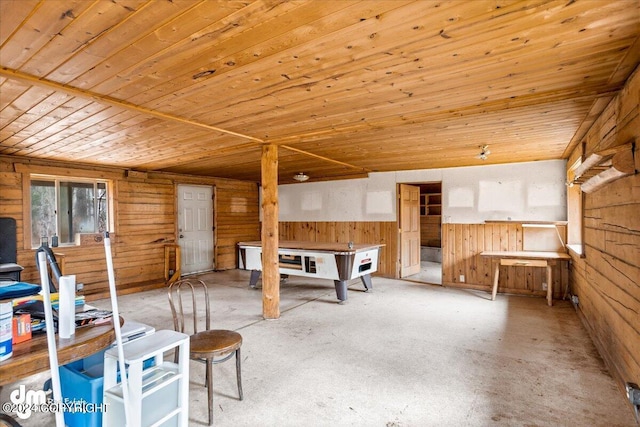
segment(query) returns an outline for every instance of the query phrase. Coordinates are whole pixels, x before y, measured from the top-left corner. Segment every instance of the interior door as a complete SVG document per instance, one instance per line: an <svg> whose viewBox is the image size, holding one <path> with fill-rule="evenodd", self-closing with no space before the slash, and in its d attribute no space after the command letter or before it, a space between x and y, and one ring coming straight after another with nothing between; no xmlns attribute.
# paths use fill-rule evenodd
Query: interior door
<svg viewBox="0 0 640 427"><path fill-rule="evenodd" d="M213 188L209 186L178 185L178 227L179 237L178 241L181 251L181 268L182 274L187 274L212 270L214 266L214 255L213 250L214 246L213 217Z"/></svg>
<svg viewBox="0 0 640 427"><path fill-rule="evenodd" d="M399 184L399 221L400 243L400 262L401 266L400 277L406 277L420 272L420 187L404 184Z"/></svg>

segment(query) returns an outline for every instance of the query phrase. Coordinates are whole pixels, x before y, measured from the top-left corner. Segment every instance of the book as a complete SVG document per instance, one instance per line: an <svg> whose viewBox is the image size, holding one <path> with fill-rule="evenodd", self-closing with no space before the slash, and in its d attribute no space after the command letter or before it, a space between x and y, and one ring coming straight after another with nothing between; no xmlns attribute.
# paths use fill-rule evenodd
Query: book
<svg viewBox="0 0 640 427"><path fill-rule="evenodd" d="M94 325L107 323L111 321L112 317L112 312L108 310L103 310L94 308L88 310L80 311L76 312L75 317L75 321L76 327L80 327L90 325Z"/></svg>
<svg viewBox="0 0 640 427"><path fill-rule="evenodd" d="M86 304L76 305L75 323L77 327L102 324L110 322L112 318L112 312L108 310L102 310ZM43 300L37 300L21 303L14 307L14 315L26 314L30 314L31 318L31 328L32 332L40 332L45 330L44 311ZM58 314L56 309L52 310L54 326L57 331Z"/></svg>
<svg viewBox="0 0 640 427"><path fill-rule="evenodd" d="M38 301L43 301L43 294L37 294L29 296L16 298L12 299L14 310L18 307ZM53 309L57 309L59 302L59 293L51 293L50 298ZM77 295L75 299L75 306L83 306L85 302L85 295Z"/></svg>

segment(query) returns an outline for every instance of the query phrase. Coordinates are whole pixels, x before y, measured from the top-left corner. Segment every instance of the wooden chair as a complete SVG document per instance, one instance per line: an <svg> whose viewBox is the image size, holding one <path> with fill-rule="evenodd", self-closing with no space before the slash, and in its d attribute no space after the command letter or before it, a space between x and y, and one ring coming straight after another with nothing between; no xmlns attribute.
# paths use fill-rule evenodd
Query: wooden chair
<svg viewBox="0 0 640 427"><path fill-rule="evenodd" d="M239 400L243 400L243 394L241 380L241 357L240 350L242 343L242 337L239 333L229 330L211 329L210 303L207 285L203 281L196 279L181 279L169 285L168 290L168 296L174 322L174 329L179 332L190 334L190 355L191 359L205 362L206 366L205 386L208 390L208 413L209 425L213 424L213 414L212 365L226 361L235 355L236 361L236 372ZM198 327L198 314L203 312L198 310L198 303L204 303L204 312L205 316L204 329ZM191 329L188 325L189 321L185 321L185 317L194 321Z"/></svg>

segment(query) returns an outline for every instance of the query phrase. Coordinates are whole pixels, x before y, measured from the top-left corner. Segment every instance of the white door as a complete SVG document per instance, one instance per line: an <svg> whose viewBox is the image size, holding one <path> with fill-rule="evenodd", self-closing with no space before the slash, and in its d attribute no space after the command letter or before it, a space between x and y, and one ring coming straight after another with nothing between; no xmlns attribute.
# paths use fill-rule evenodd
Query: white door
<svg viewBox="0 0 640 427"><path fill-rule="evenodd" d="M213 217L213 188L209 186L178 185L178 241L181 251L181 274L187 274L212 270L214 266L213 251L214 246Z"/></svg>

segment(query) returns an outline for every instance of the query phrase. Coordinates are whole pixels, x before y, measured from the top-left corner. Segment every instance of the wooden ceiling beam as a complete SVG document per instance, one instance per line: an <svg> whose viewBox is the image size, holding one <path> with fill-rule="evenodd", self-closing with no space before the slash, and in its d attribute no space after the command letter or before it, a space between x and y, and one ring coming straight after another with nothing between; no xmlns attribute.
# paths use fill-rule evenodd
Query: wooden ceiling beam
<svg viewBox="0 0 640 427"><path fill-rule="evenodd" d="M117 107L166 120L197 127L250 140L260 144L265 143L262 139L232 131L170 114L147 108L108 96L64 84L41 78L6 67L1 67L0 74L4 77L17 80L40 87L65 93L74 96L90 99L99 103Z"/></svg>
<svg viewBox="0 0 640 427"><path fill-rule="evenodd" d="M92 100L99 103L108 105L174 122L184 124L249 140L256 144L265 144L266 141L255 137L199 122L174 115L147 108L108 96L100 94L68 85L41 78L6 67L0 68L0 75L10 79L18 80L39 87L65 93L74 96ZM308 156L312 157L351 168L365 173L370 171L365 168L318 155L298 149L282 145L283 148ZM243 144L240 148L246 148L247 144ZM231 147L224 151L234 151Z"/></svg>
<svg viewBox="0 0 640 427"><path fill-rule="evenodd" d="M318 155L302 150L285 145L279 145L279 147L298 153L312 157L332 163L344 166L353 169L361 171L362 173L366 173L371 172L371 170L363 167L357 166L347 163L336 160L326 157Z"/></svg>

